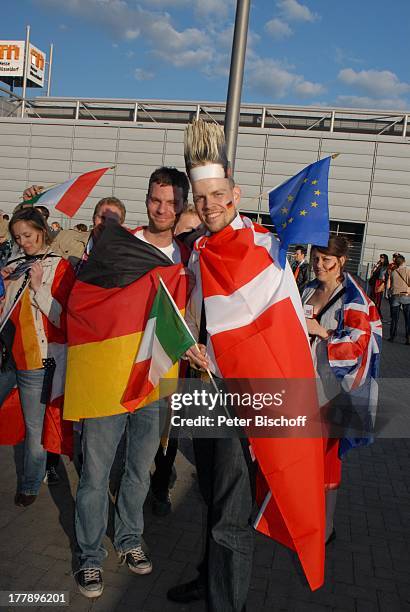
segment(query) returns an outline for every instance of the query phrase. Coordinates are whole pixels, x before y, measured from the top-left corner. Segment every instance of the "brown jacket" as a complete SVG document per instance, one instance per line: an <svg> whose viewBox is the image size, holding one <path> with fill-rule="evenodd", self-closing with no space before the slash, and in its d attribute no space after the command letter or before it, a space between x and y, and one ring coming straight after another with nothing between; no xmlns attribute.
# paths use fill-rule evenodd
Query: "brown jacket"
<svg viewBox="0 0 410 612"><path fill-rule="evenodd" d="M391 278L391 291L392 295L406 294L410 295L410 268L404 264L392 271Z"/></svg>
<svg viewBox="0 0 410 612"><path fill-rule="evenodd" d="M61 256L65 259L68 259L74 266L81 259L90 236L90 232L81 232L74 229L67 230L60 230L53 240L52 245L53 252Z"/></svg>

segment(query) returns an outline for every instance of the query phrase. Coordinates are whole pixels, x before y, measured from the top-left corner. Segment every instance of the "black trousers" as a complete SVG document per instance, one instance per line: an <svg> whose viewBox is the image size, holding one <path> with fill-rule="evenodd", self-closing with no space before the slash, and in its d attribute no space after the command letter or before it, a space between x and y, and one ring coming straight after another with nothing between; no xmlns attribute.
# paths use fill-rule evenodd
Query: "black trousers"
<svg viewBox="0 0 410 612"><path fill-rule="evenodd" d="M208 610L212 612L244 612L251 578L254 544L254 532L251 521L254 499L254 476L255 466L250 458L246 439L232 438L210 439L197 439L193 442L200 490L208 508L207 517L205 557L199 567L200 579L206 587Z"/></svg>
<svg viewBox="0 0 410 612"><path fill-rule="evenodd" d="M158 499L162 500L166 498L171 482L174 469L174 464L178 448L178 438L169 438L167 450L164 456L162 445L159 446L155 459L155 464L156 468L151 480L151 487L154 494Z"/></svg>
<svg viewBox="0 0 410 612"><path fill-rule="evenodd" d="M56 468L58 465L60 457L60 455L51 452L47 452L47 461L46 468L47 470L53 467Z"/></svg>

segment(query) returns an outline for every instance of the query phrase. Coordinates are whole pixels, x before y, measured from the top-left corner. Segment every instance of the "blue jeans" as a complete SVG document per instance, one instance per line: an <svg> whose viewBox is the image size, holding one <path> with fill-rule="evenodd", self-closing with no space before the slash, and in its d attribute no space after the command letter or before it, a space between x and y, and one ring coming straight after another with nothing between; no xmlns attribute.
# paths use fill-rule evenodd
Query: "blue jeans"
<svg viewBox="0 0 410 612"><path fill-rule="evenodd" d="M79 569L92 568L100 568L107 553L102 544L106 532L108 519L108 489L110 472L120 440L126 430L126 450L124 471L116 500L114 525L115 531L114 546L119 553L124 553L141 544L141 538L144 528L143 507L150 485L150 468L158 448L159 440L159 405L154 403L135 412L98 418L84 419L82 439L83 465L76 499L75 520L76 537L79 549Z"/></svg>
<svg viewBox="0 0 410 612"><path fill-rule="evenodd" d="M24 469L19 492L28 495L37 495L45 474L47 454L42 445L42 438L43 424L46 405L44 400L47 394L45 387L49 384L44 368L35 370L8 370L0 373L0 407L15 385L18 389L26 428L26 433L24 447Z"/></svg>
<svg viewBox="0 0 410 612"><path fill-rule="evenodd" d="M400 309L402 306L405 323L405 334L407 338L410 337L410 296L393 296L391 307L391 318L390 337L394 339L397 334L397 331L400 313Z"/></svg>

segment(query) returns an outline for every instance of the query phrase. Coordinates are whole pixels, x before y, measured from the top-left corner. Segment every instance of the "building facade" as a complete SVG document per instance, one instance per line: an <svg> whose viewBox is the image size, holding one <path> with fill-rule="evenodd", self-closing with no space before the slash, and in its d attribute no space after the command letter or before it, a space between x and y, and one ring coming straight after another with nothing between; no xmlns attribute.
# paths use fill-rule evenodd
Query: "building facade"
<svg viewBox="0 0 410 612"><path fill-rule="evenodd" d="M309 164L329 154L340 153L331 165L329 184L331 231L350 237L353 268L363 275L367 267L377 260L379 253L400 251L410 262L410 134L405 113L290 107L242 106L234 180L242 187L242 211L269 226L267 192ZM183 170L183 134L186 123L195 116L222 123L224 119L224 106L210 103L109 100L79 100L42 97L31 100L24 117L0 116L0 208L9 213L20 200L23 189L30 184L49 186L81 173L107 165L116 167L104 176L73 220L56 218L67 227L78 222L91 223L92 210L99 198L113 194L123 200L127 208L127 224L133 226L146 222L145 203L147 180L152 171L160 165L171 165Z"/></svg>

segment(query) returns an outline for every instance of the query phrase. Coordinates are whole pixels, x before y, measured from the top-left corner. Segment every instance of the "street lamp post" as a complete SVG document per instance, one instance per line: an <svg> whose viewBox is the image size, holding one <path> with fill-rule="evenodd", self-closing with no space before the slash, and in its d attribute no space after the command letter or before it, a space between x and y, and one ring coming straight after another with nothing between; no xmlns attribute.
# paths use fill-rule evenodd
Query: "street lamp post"
<svg viewBox="0 0 410 612"><path fill-rule="evenodd" d="M250 0L237 0L237 5L231 59L230 71L224 128L227 146L227 153L233 173L235 164L238 128L239 124L241 98L248 29L250 5Z"/></svg>

